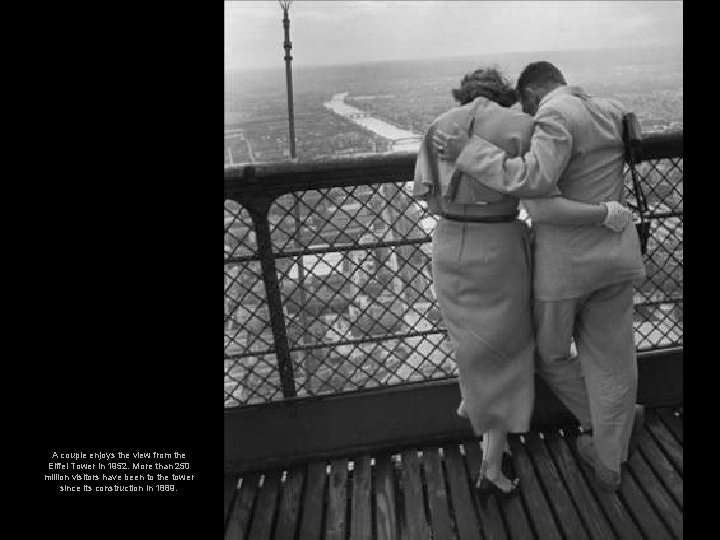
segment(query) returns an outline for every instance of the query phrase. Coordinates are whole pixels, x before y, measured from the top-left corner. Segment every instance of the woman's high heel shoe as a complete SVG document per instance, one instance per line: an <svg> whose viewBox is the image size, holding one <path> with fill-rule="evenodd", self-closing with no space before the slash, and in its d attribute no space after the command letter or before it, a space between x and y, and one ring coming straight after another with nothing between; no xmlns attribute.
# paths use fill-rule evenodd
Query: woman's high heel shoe
<svg viewBox="0 0 720 540"><path fill-rule="evenodd" d="M516 478L513 473L512 460L512 454L508 453L503 453L501 460L501 470L504 475L512 481L514 481Z"/></svg>
<svg viewBox="0 0 720 540"><path fill-rule="evenodd" d="M484 508L486 508L489 497L493 494L499 498L502 497L507 497L517 493L517 489L519 485L519 479L517 478L511 479L511 488L506 492L486 477L487 466L487 462L483 461L475 486L480 504Z"/></svg>

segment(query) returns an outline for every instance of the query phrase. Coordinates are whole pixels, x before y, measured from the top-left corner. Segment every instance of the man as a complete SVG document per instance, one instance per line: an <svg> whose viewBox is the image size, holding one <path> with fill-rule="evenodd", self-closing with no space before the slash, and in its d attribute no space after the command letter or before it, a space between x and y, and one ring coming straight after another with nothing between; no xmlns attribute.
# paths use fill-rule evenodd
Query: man
<svg viewBox="0 0 720 540"><path fill-rule="evenodd" d="M592 426L594 434L578 437L578 450L583 459L594 467L596 477L601 486L612 492L619 487L621 464L627 460L629 443L634 423L641 427L642 409L636 422L637 369L633 325L633 282L645 276L637 233L634 227L626 227L620 235L602 227L536 224L533 310L538 352L538 372L583 426ZM535 116L535 125L529 151L523 156L511 158L501 149L477 136L436 134L434 145L449 160L456 159L456 167L487 187L525 199L531 218L533 213L532 198L558 196L585 202L620 201L623 196L623 175L622 108L617 102L588 96L581 88L568 86L562 73L550 62L535 62L527 66L519 77L517 88L524 112ZM568 354L573 336L577 347L577 357Z"/></svg>

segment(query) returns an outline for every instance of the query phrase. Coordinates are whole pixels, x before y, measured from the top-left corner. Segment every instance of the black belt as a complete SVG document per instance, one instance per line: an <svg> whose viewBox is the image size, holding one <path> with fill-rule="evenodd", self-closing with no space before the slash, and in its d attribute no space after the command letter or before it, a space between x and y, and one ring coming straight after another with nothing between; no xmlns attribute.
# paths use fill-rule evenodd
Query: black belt
<svg viewBox="0 0 720 540"><path fill-rule="evenodd" d="M516 221L519 216L517 214L502 216L487 216L483 217L477 216L452 216L445 214L441 214L441 217L450 221L481 223L503 223Z"/></svg>

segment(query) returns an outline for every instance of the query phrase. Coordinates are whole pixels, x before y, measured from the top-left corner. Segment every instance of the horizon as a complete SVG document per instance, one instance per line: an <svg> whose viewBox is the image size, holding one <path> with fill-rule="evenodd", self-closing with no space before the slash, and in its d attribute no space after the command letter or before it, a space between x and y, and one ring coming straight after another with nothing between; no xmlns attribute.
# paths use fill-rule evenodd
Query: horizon
<svg viewBox="0 0 720 540"><path fill-rule="evenodd" d="M509 55L534 55L579 52L599 52L627 50L650 51L661 49L671 49L680 53L683 49L682 44L680 47L672 45L631 45L629 46L599 47L581 47L557 49L535 50L516 50L477 54L463 54L459 55L417 58L406 58L356 61L338 64L305 64L300 66L292 65L292 71L316 68L330 68L382 64L405 63L417 63L447 60L460 61L474 58L495 57ZM278 69L285 70L285 62L281 57L276 65L260 67L225 68L225 73L238 73L272 71Z"/></svg>

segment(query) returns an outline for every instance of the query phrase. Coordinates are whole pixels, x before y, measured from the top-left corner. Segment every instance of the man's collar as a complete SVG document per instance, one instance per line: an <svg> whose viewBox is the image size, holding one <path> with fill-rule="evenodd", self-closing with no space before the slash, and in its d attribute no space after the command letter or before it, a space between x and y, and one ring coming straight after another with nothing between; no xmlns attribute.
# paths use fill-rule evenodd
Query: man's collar
<svg viewBox="0 0 720 540"><path fill-rule="evenodd" d="M585 99L589 96L580 87L576 86L563 85L559 86L551 91L542 98L538 106L541 106L545 103L551 99L560 95L565 94L573 95L580 98Z"/></svg>

